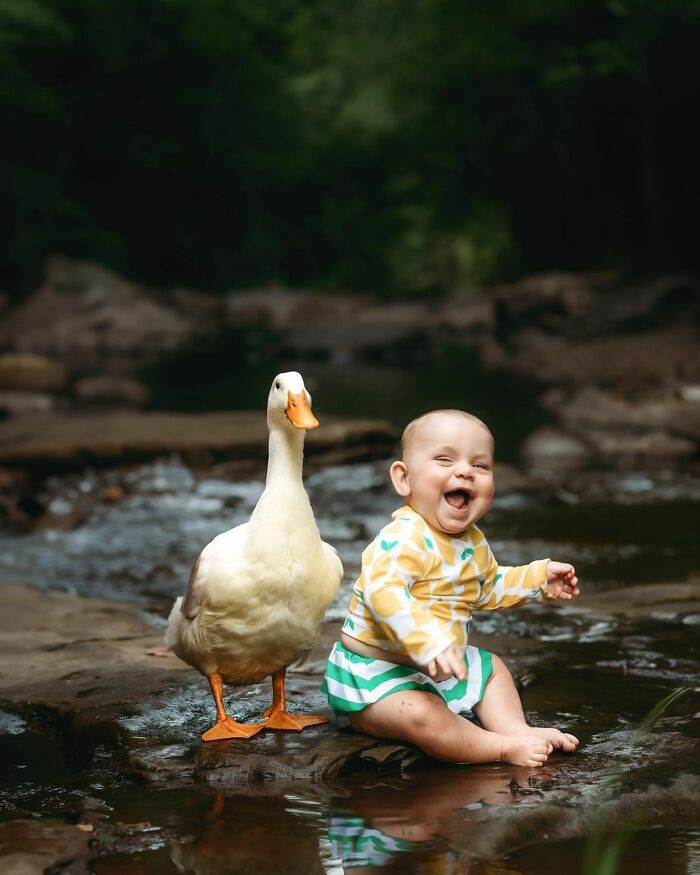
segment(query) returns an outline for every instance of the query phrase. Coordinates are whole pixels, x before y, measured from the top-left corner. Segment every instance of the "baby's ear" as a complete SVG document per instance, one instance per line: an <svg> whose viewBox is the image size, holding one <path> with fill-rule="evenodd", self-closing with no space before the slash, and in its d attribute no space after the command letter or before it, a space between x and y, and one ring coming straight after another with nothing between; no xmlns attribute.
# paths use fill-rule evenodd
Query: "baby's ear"
<svg viewBox="0 0 700 875"><path fill-rule="evenodd" d="M408 470L406 464L402 461L394 461L390 468L390 476L394 487L396 491L400 496L405 497L409 495L410 491L408 476Z"/></svg>

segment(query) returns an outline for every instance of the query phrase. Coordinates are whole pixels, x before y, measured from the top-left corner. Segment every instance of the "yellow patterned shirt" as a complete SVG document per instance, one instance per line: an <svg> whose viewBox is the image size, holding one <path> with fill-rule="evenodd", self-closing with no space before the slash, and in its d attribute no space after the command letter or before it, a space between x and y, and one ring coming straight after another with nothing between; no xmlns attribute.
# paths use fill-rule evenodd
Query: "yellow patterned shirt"
<svg viewBox="0 0 700 875"><path fill-rule="evenodd" d="M548 559L538 560L524 566L504 567L498 565L482 532L475 524L461 535L454 537L434 529L410 507L405 506L392 513L392 520L363 552L361 574L355 585L343 631L368 645L407 655L417 664L425 666L451 644L466 645L472 612L480 610L499 610L522 604L533 599L546 600L546 568Z"/></svg>

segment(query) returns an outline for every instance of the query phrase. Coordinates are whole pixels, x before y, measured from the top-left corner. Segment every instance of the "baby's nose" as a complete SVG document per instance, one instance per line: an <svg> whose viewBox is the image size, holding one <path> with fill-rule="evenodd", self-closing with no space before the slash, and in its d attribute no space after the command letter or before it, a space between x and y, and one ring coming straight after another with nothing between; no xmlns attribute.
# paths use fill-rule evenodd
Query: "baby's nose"
<svg viewBox="0 0 700 875"><path fill-rule="evenodd" d="M465 463L459 463L456 468L456 475L465 478L473 476L473 471L472 467L469 463L463 462Z"/></svg>

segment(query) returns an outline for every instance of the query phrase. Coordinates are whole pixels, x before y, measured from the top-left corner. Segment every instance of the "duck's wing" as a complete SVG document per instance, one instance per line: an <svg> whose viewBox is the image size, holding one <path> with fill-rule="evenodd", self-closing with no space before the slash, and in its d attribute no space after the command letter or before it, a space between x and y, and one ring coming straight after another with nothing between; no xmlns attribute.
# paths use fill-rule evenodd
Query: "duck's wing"
<svg viewBox="0 0 700 875"><path fill-rule="evenodd" d="M337 584L339 585L342 580L344 571L343 566L336 548L326 542L322 541L322 549L327 559L328 564L332 574L337 578Z"/></svg>
<svg viewBox="0 0 700 875"><path fill-rule="evenodd" d="M189 619L194 618L199 611L202 599L202 592L206 586L207 574L211 560L221 548L224 543L230 554L229 561L232 566L237 553L244 540L248 524L245 523L219 535L202 550L195 560L192 567L180 608L183 615Z"/></svg>
<svg viewBox="0 0 700 875"><path fill-rule="evenodd" d="M185 590L185 594L180 606L181 613L189 619L194 618L199 610L199 592L203 583L202 564L203 566L202 558L206 548L195 558Z"/></svg>

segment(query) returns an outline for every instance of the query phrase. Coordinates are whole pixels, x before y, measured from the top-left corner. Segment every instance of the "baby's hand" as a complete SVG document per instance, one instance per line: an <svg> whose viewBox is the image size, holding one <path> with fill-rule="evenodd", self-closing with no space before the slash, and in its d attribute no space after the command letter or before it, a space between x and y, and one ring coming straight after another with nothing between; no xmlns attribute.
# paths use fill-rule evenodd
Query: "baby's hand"
<svg viewBox="0 0 700 875"><path fill-rule="evenodd" d="M548 596L555 598L569 600L580 594L578 583L574 568L571 564L558 562L549 560L546 571L547 579L546 591Z"/></svg>
<svg viewBox="0 0 700 875"><path fill-rule="evenodd" d="M435 681L443 681L454 675L460 680L464 680L467 676L464 654L464 648L456 644L452 644L440 653L435 659L430 662L425 670L430 677Z"/></svg>

